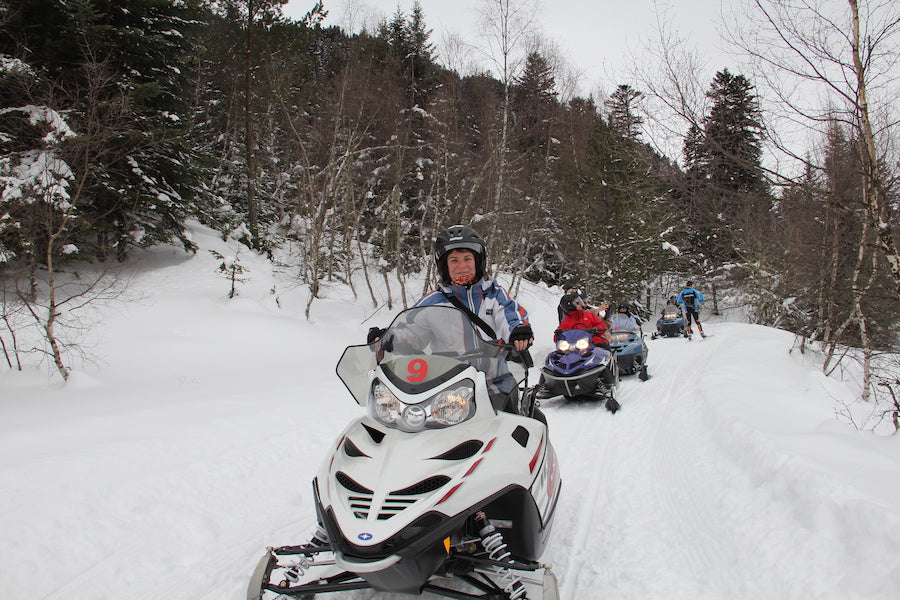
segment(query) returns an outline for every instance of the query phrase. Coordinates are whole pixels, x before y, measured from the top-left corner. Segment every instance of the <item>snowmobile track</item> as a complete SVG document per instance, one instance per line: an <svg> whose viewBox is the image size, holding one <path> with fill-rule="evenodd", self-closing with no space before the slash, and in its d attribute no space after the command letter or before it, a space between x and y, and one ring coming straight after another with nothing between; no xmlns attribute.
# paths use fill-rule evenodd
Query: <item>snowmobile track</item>
<svg viewBox="0 0 900 600"><path fill-rule="evenodd" d="M581 504L576 521L576 535L567 546L571 557L578 557L586 552L588 533L592 530L591 523L601 501L607 497L601 487L606 478L606 462L601 462L600 467L591 473L586 486L579 486L584 497L592 500ZM613 420L605 415L612 416L601 403L595 409L601 412L593 418L584 418L575 441L575 447L587 447L591 445L591 440L601 436L604 440L601 456L607 454L612 438L610 433L614 425ZM560 581L560 599L565 600L576 600L580 597L578 581L582 571L583 561L571 559ZM564 490L565 492L565 472L563 472ZM602 429L597 426L603 424Z"/></svg>

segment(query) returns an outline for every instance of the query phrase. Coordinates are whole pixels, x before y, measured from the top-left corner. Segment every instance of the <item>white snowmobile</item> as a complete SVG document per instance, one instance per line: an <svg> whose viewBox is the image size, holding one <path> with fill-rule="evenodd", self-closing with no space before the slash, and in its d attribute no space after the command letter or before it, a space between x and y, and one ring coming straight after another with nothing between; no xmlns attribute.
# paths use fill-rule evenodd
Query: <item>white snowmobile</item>
<svg viewBox="0 0 900 600"><path fill-rule="evenodd" d="M549 534L561 486L558 460L542 420L499 410L507 406L517 406L516 396L533 398L533 390L522 387L527 378L524 367L506 359L513 347L484 341L463 312L451 307L427 306L401 312L376 343L347 347L337 366L337 374L367 414L348 424L312 482L319 529L308 544L268 549L253 574L248 591L248 600L309 599L320 593L364 589L405 594L429 593L455 599L557 600L558 587L550 566L539 562Z"/></svg>

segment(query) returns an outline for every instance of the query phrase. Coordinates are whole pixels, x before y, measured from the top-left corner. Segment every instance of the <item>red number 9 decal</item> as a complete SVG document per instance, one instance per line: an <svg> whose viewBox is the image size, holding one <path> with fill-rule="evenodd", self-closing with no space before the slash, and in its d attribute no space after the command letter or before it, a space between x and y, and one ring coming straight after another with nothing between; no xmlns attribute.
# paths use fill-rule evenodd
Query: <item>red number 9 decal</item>
<svg viewBox="0 0 900 600"><path fill-rule="evenodd" d="M421 382L426 378L428 370L428 363L422 359L416 359L409 362L408 366L408 370L410 374L407 378L410 382Z"/></svg>

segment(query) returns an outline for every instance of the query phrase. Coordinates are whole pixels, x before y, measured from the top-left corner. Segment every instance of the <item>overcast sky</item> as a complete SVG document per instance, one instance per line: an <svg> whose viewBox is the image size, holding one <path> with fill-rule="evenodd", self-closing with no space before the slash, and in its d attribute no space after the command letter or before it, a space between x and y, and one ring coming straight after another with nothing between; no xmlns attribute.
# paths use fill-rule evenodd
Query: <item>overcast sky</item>
<svg viewBox="0 0 900 600"><path fill-rule="evenodd" d="M629 63L640 54L647 41L658 39L658 16L663 15L665 22L709 62L710 79L715 72L729 65L727 56L721 52L718 27L721 0L543 0L535 17L545 37L558 47L581 76L579 86L581 93L591 93L600 89L608 92L620 83L628 83ZM431 40L436 46L442 63L446 64L446 40L452 33L472 44L480 44L477 33L480 20L478 8L484 4L484 0L420 0L427 27L433 30ZM406 15L411 12L414 0L325 0L325 8L330 12L325 24L338 25L349 31L356 31L393 15L399 7ZM312 6L315 0L289 0L284 13L291 18L301 18Z"/></svg>

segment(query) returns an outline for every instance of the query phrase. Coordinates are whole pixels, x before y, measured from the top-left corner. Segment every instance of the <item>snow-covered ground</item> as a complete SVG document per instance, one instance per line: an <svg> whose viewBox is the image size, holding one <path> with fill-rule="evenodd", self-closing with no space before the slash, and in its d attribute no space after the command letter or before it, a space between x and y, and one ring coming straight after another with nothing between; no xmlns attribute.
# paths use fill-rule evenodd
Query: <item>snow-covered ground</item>
<svg viewBox="0 0 900 600"><path fill-rule="evenodd" d="M346 287L328 287L305 320L306 291L249 253L239 256L250 277L231 301L209 247L230 255L234 250L199 226L194 235L202 250L195 255L160 248L143 257L127 292L130 301L110 307L83 346L94 361L78 367L65 385L36 371L0 373L0 599L238 600L245 598L247 579L266 546L306 542L315 524L310 481L342 427L360 411L333 372L344 346L362 341L370 325L386 325L398 308L374 311L366 296L355 302ZM564 600L897 599L900 595L900 438L858 432L836 420L834 408L854 399L854 387L823 375L814 359L790 352L794 338L786 332L744 324L709 321L707 340L660 339L649 341L651 380L623 379L619 394L624 409L614 415L593 405L552 402L544 406L561 464L563 489L545 562L553 563ZM555 324L556 291L530 286L518 298L531 312L538 338L534 356L546 355ZM387 598L367 590L343 598Z"/></svg>

